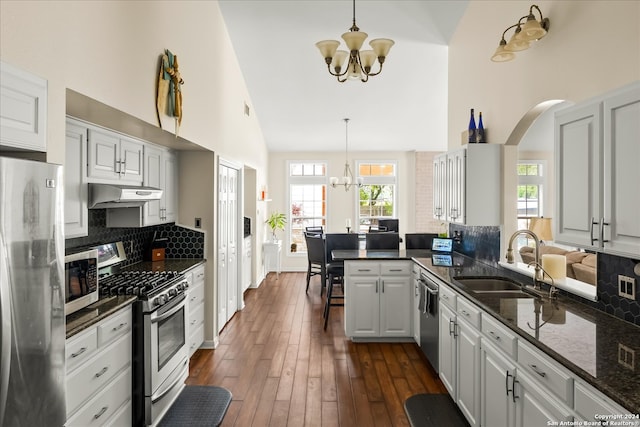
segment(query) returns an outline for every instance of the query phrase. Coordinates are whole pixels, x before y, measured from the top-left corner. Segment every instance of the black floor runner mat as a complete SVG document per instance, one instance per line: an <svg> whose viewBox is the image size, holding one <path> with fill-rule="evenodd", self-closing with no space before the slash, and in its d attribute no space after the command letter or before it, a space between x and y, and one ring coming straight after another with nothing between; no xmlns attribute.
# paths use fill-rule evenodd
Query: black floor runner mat
<svg viewBox="0 0 640 427"><path fill-rule="evenodd" d="M213 386L192 386L186 385L176 400L158 425L158 427L190 427L219 426L222 421L231 401L232 397L231 393L225 388Z"/></svg>
<svg viewBox="0 0 640 427"><path fill-rule="evenodd" d="M469 425L457 406L448 394L418 394L405 399L404 408L406 413L412 427L468 427Z"/></svg>

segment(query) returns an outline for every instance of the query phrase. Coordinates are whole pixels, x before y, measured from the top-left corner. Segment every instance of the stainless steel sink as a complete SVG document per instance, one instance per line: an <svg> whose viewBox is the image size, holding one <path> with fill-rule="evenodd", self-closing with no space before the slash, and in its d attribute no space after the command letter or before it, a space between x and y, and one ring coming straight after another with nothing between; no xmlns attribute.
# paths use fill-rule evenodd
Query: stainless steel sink
<svg viewBox="0 0 640 427"><path fill-rule="evenodd" d="M467 291L480 295L481 294L487 296L498 298L534 298L534 295L524 291L519 283L511 279L504 277L454 277L454 279L465 287Z"/></svg>

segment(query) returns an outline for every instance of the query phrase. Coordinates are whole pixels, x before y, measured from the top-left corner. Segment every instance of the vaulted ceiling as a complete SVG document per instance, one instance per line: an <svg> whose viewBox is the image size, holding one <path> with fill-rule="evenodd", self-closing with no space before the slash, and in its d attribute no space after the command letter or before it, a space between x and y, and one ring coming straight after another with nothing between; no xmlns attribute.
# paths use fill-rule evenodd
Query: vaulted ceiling
<svg viewBox="0 0 640 427"><path fill-rule="evenodd" d="M341 40L340 36L351 27L353 15L353 0L220 0L219 4L253 104L252 114L256 114L269 149L273 151L337 151L345 149L345 126L342 118L349 118L349 150L358 151L439 151L447 148L447 45L469 1L395 0L363 0L355 2L357 26L369 35L365 45L373 38L390 38L395 41L381 74L364 83L353 81L339 83L327 71L324 60L315 46L316 41L328 39Z"/></svg>

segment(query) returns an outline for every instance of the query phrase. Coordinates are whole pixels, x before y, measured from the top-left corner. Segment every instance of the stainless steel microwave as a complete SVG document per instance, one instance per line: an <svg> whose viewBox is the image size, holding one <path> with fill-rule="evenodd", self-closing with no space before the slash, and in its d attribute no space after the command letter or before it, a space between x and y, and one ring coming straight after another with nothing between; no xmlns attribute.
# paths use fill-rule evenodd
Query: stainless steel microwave
<svg viewBox="0 0 640 427"><path fill-rule="evenodd" d="M65 307L66 315L73 313L97 301L99 297L98 276L98 249L89 250L69 255L65 257Z"/></svg>

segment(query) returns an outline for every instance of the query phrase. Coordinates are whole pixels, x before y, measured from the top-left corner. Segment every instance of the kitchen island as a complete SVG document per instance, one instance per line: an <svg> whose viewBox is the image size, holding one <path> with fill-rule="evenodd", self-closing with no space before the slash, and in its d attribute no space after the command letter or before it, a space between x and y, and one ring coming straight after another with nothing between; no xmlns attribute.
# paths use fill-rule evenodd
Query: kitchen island
<svg viewBox="0 0 640 427"><path fill-rule="evenodd" d="M487 323L495 319L515 333L517 338L539 350L567 369L578 379L594 387L633 414L640 414L640 371L637 357L640 353L640 327L626 322L562 295L553 300L538 297L518 298L504 296L500 297L473 292L456 279L463 277L508 277L524 285L532 284L531 278L498 266L494 267L457 253L451 254L451 266L434 265L431 251L391 251L341 250L332 252L332 258L345 260L345 328L349 310L350 283L347 271L350 264L383 262L412 261L426 269L456 292L481 309L487 317ZM410 305L413 294L410 290L406 295Z"/></svg>

